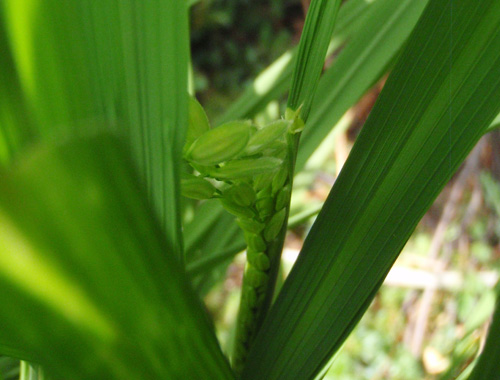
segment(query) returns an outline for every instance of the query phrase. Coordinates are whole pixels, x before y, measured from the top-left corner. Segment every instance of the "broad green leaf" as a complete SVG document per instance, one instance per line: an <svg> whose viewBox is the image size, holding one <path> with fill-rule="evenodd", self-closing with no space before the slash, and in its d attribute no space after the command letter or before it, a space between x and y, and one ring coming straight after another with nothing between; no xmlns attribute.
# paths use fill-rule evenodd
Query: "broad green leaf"
<svg viewBox="0 0 500 380"><path fill-rule="evenodd" d="M324 63L328 45L334 29L335 22L340 5L340 0L312 0L308 10L298 49L296 61L295 61L290 92L287 107L296 112L301 106L300 117L305 121L308 116L312 102Z"/></svg>
<svg viewBox="0 0 500 380"><path fill-rule="evenodd" d="M490 327L489 327L487 339L483 349L473 369L471 375L467 378L470 380L489 380L498 378L500 371L500 364L499 360L500 350L500 345L497 338L500 336L500 299L498 295L500 295L500 287L497 286L497 300L495 309Z"/></svg>
<svg viewBox="0 0 500 380"><path fill-rule="evenodd" d="M472 0L431 0L418 23L353 149L323 208L309 234L299 257L259 334L242 379L312 379L322 374L327 364L360 319L419 220L500 110L500 2L493 0L478 1Z"/></svg>
<svg viewBox="0 0 500 380"><path fill-rule="evenodd" d="M231 379L232 375L205 314L178 261L172 254L173 244L165 239L161 226L149 206L132 162L121 144L113 138L102 136L83 139L56 147L43 147L25 157L9 170L2 170L0 184L0 303L5 306L0 314L0 352L41 364L51 379L155 379L198 378Z"/></svg>
<svg viewBox="0 0 500 380"><path fill-rule="evenodd" d="M10 46L5 50L6 58L2 58L2 75L9 75L10 82L0 84L0 94L8 91L14 95L0 99L0 115L6 113L12 120L20 134L31 135L30 123L24 123L22 117L32 121L37 136L44 139L52 139L110 127L126 136L131 145L135 163L147 184L149 196L175 249L172 253L181 258L182 246L179 209L178 169L187 123L187 79L188 43L187 2L172 0L137 1L133 0L84 0L80 1L38 0L4 0L0 5L0 44ZM0 137L15 128L4 124L1 116ZM15 146L22 149L26 142Z"/></svg>

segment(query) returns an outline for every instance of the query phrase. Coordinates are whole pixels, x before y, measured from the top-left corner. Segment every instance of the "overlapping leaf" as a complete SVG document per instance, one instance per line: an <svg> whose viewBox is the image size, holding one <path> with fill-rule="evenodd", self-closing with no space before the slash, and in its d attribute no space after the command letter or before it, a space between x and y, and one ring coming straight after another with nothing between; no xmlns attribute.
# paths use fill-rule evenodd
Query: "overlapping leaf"
<svg viewBox="0 0 500 380"><path fill-rule="evenodd" d="M369 87L382 77L412 31L428 0L379 0L372 5L370 10L363 18L365 22L361 25L354 36L339 54L334 63L324 74L321 79L311 107L311 113L301 138L299 151L296 164L296 170L301 170L308 159L348 109L359 100Z"/></svg>
<svg viewBox="0 0 500 380"><path fill-rule="evenodd" d="M0 352L42 364L52 379L121 379L232 378L229 367L221 352L207 318L175 257L169 253L174 249L171 242L165 239L161 226L149 206L132 163L121 145L112 137L95 137L72 142L56 148L39 149L22 160L12 170L3 170L0 177L0 303L5 306L0 314Z"/></svg>
<svg viewBox="0 0 500 380"><path fill-rule="evenodd" d="M471 0L431 0L410 38L370 117L362 131L322 211L308 236L298 260L260 332L250 356L244 378L287 379L291 378L312 379L319 375L365 311L394 261L421 217L500 110L500 3L494 0L477 1Z"/></svg>
<svg viewBox="0 0 500 380"><path fill-rule="evenodd" d="M302 169L306 161L343 115L383 74L398 52L414 26L427 1L415 0L379 0L369 3L362 1L348 1L340 9L333 39L335 47L342 42L348 41L346 46L335 59L334 63L320 79L307 125L302 135L296 165L297 172ZM292 69L292 52L277 61L264 72L248 90L226 112L220 120L226 121L232 118L241 118L250 117L272 99L276 98L286 91L291 79ZM226 250L212 251L205 245L205 238L220 242L220 237L211 233L194 243L203 249L204 255L199 257L201 261L188 254L187 261L191 263L191 267L204 268L208 270L215 267L205 265L205 258L212 258L211 263L224 262L228 256ZM204 224L204 213L196 215L192 225ZM226 228L231 229L230 234L239 233L234 223ZM186 229L187 239L191 240L191 229ZM268 84L265 89L259 87L259 83ZM244 248L241 243L233 253ZM223 209L214 207L220 213Z"/></svg>
<svg viewBox="0 0 500 380"><path fill-rule="evenodd" d="M0 154L7 149L1 147L14 132L21 137L9 139L10 154L26 146L27 138L34 134L37 138L51 139L109 127L126 135L132 149L135 163L146 182L150 198L175 249L172 253L181 256L182 244L178 207L177 171L187 118L187 73L188 49L187 2L172 0L137 1L133 0L94 0L72 1L5 0L0 5L0 44L2 48L2 75L9 80L0 84L0 94L8 92L10 96L2 97L0 105L0 138Z"/></svg>

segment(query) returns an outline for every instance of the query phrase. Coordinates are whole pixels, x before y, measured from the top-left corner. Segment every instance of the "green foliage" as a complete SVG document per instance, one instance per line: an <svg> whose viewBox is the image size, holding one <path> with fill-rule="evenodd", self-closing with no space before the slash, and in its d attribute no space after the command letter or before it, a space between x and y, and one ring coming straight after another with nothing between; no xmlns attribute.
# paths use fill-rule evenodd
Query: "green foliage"
<svg viewBox="0 0 500 380"><path fill-rule="evenodd" d="M40 149L25 157L10 171L2 173L0 204L2 251L0 266L1 303L8 306L0 316L4 328L0 334L0 346L4 352L43 364L51 378L94 379L119 378L126 373L135 378L165 378L194 377L231 378L229 370L197 298L192 292L174 255L171 243L166 241L158 222L145 201L145 194L126 151L114 138L101 137L81 140L58 147Z"/></svg>
<svg viewBox="0 0 500 380"><path fill-rule="evenodd" d="M297 51L281 56L211 128L202 105L187 96L189 56L188 1L85 0L78 2L23 0L4 0L0 5L0 290L0 353L28 361L21 365L20 378L79 379L315 379L324 376L334 356L366 310L413 229L480 137L496 123L500 109L500 3L495 0L375 0L350 0L339 10L341 1L312 0ZM346 111L393 66L391 74L319 216L312 227L297 262L273 303L290 206L294 175ZM247 246L247 254L232 356L233 371L222 351L200 299L220 277L233 255ZM498 306L489 337L472 378L496 377ZM245 121L291 86L284 118L263 123ZM385 342L379 335L364 331L362 352L371 361ZM212 19L224 25L224 18L241 19L242 4L234 1ZM11 359L0 357L0 375L7 379L20 371ZM337 57L321 79L327 53L337 49ZM181 198L180 194L204 201L200 205ZM473 305L464 296L462 315ZM269 9L280 13L278 2ZM303 151L298 143L304 130Z"/></svg>
<svg viewBox="0 0 500 380"><path fill-rule="evenodd" d="M490 44L500 47L500 4L496 2L450 2L445 6L439 1L431 1L413 32L379 99L353 149L321 212L307 237L300 255L257 339L243 378L310 378L321 371L363 314L404 244L430 204L497 114L500 104L490 107L492 93L498 94L500 71L498 49L489 49ZM478 61L474 58L483 51ZM265 355L270 351L276 354Z"/></svg>

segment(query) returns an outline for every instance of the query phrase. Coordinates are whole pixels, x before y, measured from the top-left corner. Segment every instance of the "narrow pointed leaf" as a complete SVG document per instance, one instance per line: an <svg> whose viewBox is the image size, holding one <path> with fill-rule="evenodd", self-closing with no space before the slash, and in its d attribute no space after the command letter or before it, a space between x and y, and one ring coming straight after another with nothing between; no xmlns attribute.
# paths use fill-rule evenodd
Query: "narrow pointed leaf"
<svg viewBox="0 0 500 380"><path fill-rule="evenodd" d="M500 110L500 3L495 0L431 0L420 19L327 200L304 244L301 254L260 332L242 379L312 379L322 371L363 314L417 223Z"/></svg>
<svg viewBox="0 0 500 380"><path fill-rule="evenodd" d="M296 164L296 171L301 170L308 159L349 108L355 104L369 88L383 76L399 52L410 34L428 1L424 0L379 0L372 5L368 16L355 35L348 43L346 47L341 51L331 67L321 77L306 126L300 140L300 147Z"/></svg>
<svg viewBox="0 0 500 380"><path fill-rule="evenodd" d="M301 117L304 121L307 119L314 94L322 71L329 42L333 32L336 19L340 4L340 0L312 0L308 10L299 46L295 63L290 92L287 107L295 111L302 106Z"/></svg>

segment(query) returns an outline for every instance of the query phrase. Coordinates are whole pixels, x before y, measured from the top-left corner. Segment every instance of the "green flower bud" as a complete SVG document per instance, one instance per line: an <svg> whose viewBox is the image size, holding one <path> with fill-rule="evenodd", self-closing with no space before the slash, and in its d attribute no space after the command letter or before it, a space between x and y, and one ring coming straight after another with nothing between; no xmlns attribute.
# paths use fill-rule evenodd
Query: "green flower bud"
<svg viewBox="0 0 500 380"><path fill-rule="evenodd" d="M261 236L257 234L248 233L246 236L246 239L249 249L257 252L261 252L265 251L267 246L265 242Z"/></svg>
<svg viewBox="0 0 500 380"><path fill-rule="evenodd" d="M195 140L206 132L210 130L209 122L206 114L203 108L199 102L195 98L190 96L189 99L189 105L188 126L186 138L186 147L189 147Z"/></svg>
<svg viewBox="0 0 500 380"><path fill-rule="evenodd" d="M289 174L287 165L283 165L273 178L272 183L272 190L273 194L276 194L283 187L287 180Z"/></svg>
<svg viewBox="0 0 500 380"><path fill-rule="evenodd" d="M257 303L257 295L254 288L253 288L249 286L244 286L242 290L242 299L244 299L245 300L247 305L250 309L255 307Z"/></svg>
<svg viewBox="0 0 500 380"><path fill-rule="evenodd" d="M247 250L247 259L249 263L257 269L261 271L265 271L269 269L270 265L270 261L268 257L265 253L261 252L256 252L251 250Z"/></svg>
<svg viewBox="0 0 500 380"><path fill-rule="evenodd" d="M285 120L278 120L264 127L256 132L250 139L245 151L249 155L257 153L262 151L278 139L284 136L292 122Z"/></svg>
<svg viewBox="0 0 500 380"><path fill-rule="evenodd" d="M262 272L251 266L248 266L245 271L245 278L247 282L251 287L256 288L261 287L266 285L268 280L268 276L266 273Z"/></svg>
<svg viewBox="0 0 500 380"><path fill-rule="evenodd" d="M290 196L290 186L285 186L287 187L283 187L276 198L275 209L277 211L287 206L289 202Z"/></svg>
<svg viewBox="0 0 500 380"><path fill-rule="evenodd" d="M291 121L292 121L292 123L289 129L289 133L294 134L302 131L304 127L304 121L301 119L300 114L302 106L301 104L297 110L293 110L289 108L286 109L285 114L285 119Z"/></svg>
<svg viewBox="0 0 500 380"><path fill-rule="evenodd" d="M275 206L274 199L271 197L266 197L264 198L258 199L256 202L256 208L261 218L266 218L271 215L274 211Z"/></svg>
<svg viewBox="0 0 500 380"><path fill-rule="evenodd" d="M244 150L255 127L243 121L232 121L206 132L196 139L187 150L186 155L186 159L197 164L206 165L215 165L229 160L235 157Z"/></svg>
<svg viewBox="0 0 500 380"><path fill-rule="evenodd" d="M284 142L280 141L276 141L267 147L265 151L264 150L265 155L275 157L283 160L285 162L288 154L287 144Z"/></svg>
<svg viewBox="0 0 500 380"><path fill-rule="evenodd" d="M221 198L220 200L223 207L230 213L238 217L247 218L254 218L255 216L254 212L249 208L247 207L241 206L237 204L226 198Z"/></svg>
<svg viewBox="0 0 500 380"><path fill-rule="evenodd" d="M204 179L199 177L192 176L191 178L187 179L181 179L181 194L186 197L199 200L209 199L213 197L216 193L216 189L211 183Z"/></svg>
<svg viewBox="0 0 500 380"><path fill-rule="evenodd" d="M192 162L189 162L190 166L204 176L208 176L208 175L210 171L213 167L212 166L208 166L196 164Z"/></svg>
<svg viewBox="0 0 500 380"><path fill-rule="evenodd" d="M272 195L272 189L271 185L269 185L258 191L257 195L257 199L261 199L271 197Z"/></svg>
<svg viewBox="0 0 500 380"><path fill-rule="evenodd" d="M250 206L255 202L256 196L254 189L250 185L246 183L239 183L232 186L226 191L224 192L224 196L230 199L235 203L242 206Z"/></svg>
<svg viewBox="0 0 500 380"><path fill-rule="evenodd" d="M272 157L263 157L259 158L234 160L228 162L223 166L219 168L215 168L209 172L211 177L222 180L230 180L248 178L264 173L274 172L280 167L282 160Z"/></svg>
<svg viewBox="0 0 500 380"><path fill-rule="evenodd" d="M254 188L257 192L261 190L271 184L275 175L275 173L266 173L258 175L254 179Z"/></svg>
<svg viewBox="0 0 500 380"><path fill-rule="evenodd" d="M251 233L258 234L263 230L265 226L264 224L259 222L254 219L243 218L239 217L236 221L242 230L246 231Z"/></svg>
<svg viewBox="0 0 500 380"><path fill-rule="evenodd" d="M284 223L286 214L286 209L284 208L274 214L265 228L263 233L266 241L269 242L275 239L278 235Z"/></svg>

